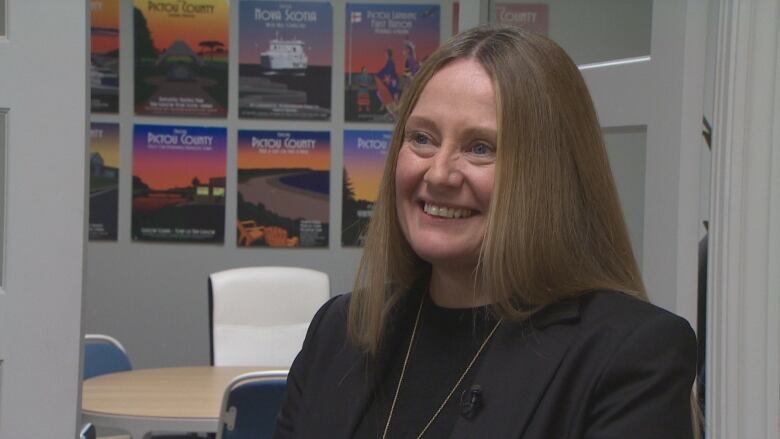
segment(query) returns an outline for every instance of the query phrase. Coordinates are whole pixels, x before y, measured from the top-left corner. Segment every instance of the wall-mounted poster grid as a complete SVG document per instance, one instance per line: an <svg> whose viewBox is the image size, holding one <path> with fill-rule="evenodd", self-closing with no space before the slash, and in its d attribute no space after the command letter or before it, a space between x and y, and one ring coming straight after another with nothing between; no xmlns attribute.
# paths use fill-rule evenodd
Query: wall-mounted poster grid
<svg viewBox="0 0 780 439"><path fill-rule="evenodd" d="M119 123L91 123L90 130L90 151L89 164L90 174L89 193L90 197L89 206L89 240L117 240L118 196L119 162Z"/></svg>
<svg viewBox="0 0 780 439"><path fill-rule="evenodd" d="M313 120L329 120L331 109L332 25L332 11L329 3L317 2L292 2L244 1L239 4L239 117L248 118Z"/></svg>
<svg viewBox="0 0 780 439"><path fill-rule="evenodd" d="M344 135L343 162L344 163L342 209L342 246L362 246L365 236L365 231L373 210L373 205L376 199L392 135L391 131L345 130Z"/></svg>
<svg viewBox="0 0 780 439"><path fill-rule="evenodd" d="M142 241L160 241L220 243L224 242L226 163L226 149L227 137L225 128L179 126L135 125L133 135L133 160L132 239Z"/></svg>
<svg viewBox="0 0 780 439"><path fill-rule="evenodd" d="M239 130L238 135L238 163L237 246L290 247L328 247L329 219L330 132L290 131L257 131Z"/></svg>
<svg viewBox="0 0 780 439"><path fill-rule="evenodd" d="M548 5L544 4L527 4L495 3L495 23L505 25L513 25L538 34L544 35L548 35Z"/></svg>
<svg viewBox="0 0 780 439"><path fill-rule="evenodd" d="M90 75L91 97L91 112L96 113L107 113L114 114L118 113L119 67L119 0L90 0L91 10L91 60Z"/></svg>
<svg viewBox="0 0 780 439"><path fill-rule="evenodd" d="M227 0L134 0L134 19L135 113L139 115L212 117L226 117L228 105L228 62L229 10Z"/></svg>
<svg viewBox="0 0 780 439"><path fill-rule="evenodd" d="M345 64L345 121L391 122L403 90L410 82L420 65L439 45L440 9L438 5L392 4L354 4L348 3L346 7Z"/></svg>

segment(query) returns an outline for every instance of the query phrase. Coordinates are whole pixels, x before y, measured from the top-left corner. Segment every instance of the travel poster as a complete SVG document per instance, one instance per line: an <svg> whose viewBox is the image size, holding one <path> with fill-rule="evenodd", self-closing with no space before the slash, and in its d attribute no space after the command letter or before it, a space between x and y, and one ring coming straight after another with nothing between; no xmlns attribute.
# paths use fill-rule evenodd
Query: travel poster
<svg viewBox="0 0 780 439"><path fill-rule="evenodd" d="M459 17L460 11L459 2L457 1L453 3L452 16L452 25L451 23L452 31L453 36L459 33Z"/></svg>
<svg viewBox="0 0 780 439"><path fill-rule="evenodd" d="M377 196L392 135L392 131L385 131L345 130L344 135L343 160L344 166L342 208L342 246L362 246L365 238L365 232L369 222Z"/></svg>
<svg viewBox="0 0 780 439"><path fill-rule="evenodd" d="M329 202L330 132L289 131L259 131L239 130L237 164L238 169L237 246L282 247L327 247L329 228Z"/></svg>
<svg viewBox="0 0 780 439"><path fill-rule="evenodd" d="M292 2L244 1L239 4L239 117L248 118L314 120L329 120L331 109L332 24L332 12L330 2Z"/></svg>
<svg viewBox="0 0 780 439"><path fill-rule="evenodd" d="M228 0L134 0L135 92L134 103L136 115L207 117L226 117L228 104L228 59L229 15Z"/></svg>
<svg viewBox="0 0 780 439"><path fill-rule="evenodd" d="M135 125L133 134L132 235L133 240L220 243L224 241L226 163L226 141L226 128L180 126Z"/></svg>
<svg viewBox="0 0 780 439"><path fill-rule="evenodd" d="M119 0L90 0L91 12L91 62L90 73L91 95L91 112L96 113L107 113L114 114L118 113L119 67Z"/></svg>
<svg viewBox="0 0 780 439"><path fill-rule="evenodd" d="M538 34L544 35L548 35L548 5L544 4L523 4L497 3L495 6L495 23L505 25L513 25Z"/></svg>
<svg viewBox="0 0 780 439"><path fill-rule="evenodd" d="M440 7L436 5L394 4L354 4L348 3L346 9L345 64L345 121L391 122L402 93L425 60L439 45L440 30Z"/></svg>
<svg viewBox="0 0 780 439"><path fill-rule="evenodd" d="M119 161L119 123L91 123L90 130L90 151L89 164L90 172L89 195L89 240L117 240L118 196Z"/></svg>

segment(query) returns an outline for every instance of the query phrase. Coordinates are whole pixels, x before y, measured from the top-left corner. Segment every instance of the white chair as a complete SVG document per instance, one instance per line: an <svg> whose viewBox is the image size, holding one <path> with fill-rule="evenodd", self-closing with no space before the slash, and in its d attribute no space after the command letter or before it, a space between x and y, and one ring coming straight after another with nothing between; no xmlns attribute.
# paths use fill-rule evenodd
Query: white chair
<svg viewBox="0 0 780 439"><path fill-rule="evenodd" d="M228 366L268 366L288 369L301 347L309 324L314 314L330 296L329 276L316 270L292 267L248 267L215 272L208 277L210 315L211 361L213 365Z"/></svg>

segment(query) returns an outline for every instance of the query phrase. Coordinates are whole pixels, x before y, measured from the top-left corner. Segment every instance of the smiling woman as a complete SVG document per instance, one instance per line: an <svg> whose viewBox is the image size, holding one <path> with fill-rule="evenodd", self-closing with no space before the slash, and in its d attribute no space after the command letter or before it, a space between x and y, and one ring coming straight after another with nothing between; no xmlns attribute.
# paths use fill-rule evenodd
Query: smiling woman
<svg viewBox="0 0 780 439"><path fill-rule="evenodd" d="M432 267L429 295L436 304L451 307L468 307L489 303L488 297L472 288L471 279L477 264L494 184L496 153L496 101L491 79L478 62L462 59L447 65L433 76L423 91L406 124L401 148L398 154L395 177L396 187L396 208L401 229L412 250ZM454 107L462 110L451 111Z"/></svg>
<svg viewBox="0 0 780 439"><path fill-rule="evenodd" d="M425 60L403 100L353 293L330 300L313 319L304 345L289 374L286 400L278 422L276 438L366 438L477 437L538 439L561 438L693 438L689 400L695 370L696 344L688 322L648 303L626 229L593 104L575 63L551 40L515 28L479 27L455 36Z"/></svg>

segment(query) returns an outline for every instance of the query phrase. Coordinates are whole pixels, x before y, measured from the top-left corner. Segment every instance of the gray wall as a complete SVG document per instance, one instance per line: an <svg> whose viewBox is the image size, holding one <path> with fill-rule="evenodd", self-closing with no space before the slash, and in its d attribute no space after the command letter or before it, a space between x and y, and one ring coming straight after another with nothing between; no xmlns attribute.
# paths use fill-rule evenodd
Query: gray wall
<svg viewBox="0 0 780 439"><path fill-rule="evenodd" d="M564 48L577 64L590 63L630 57L645 56L650 53L650 44L653 0L491 0L490 17L494 19L494 4L546 4L548 8L548 35Z"/></svg>
<svg viewBox="0 0 780 439"><path fill-rule="evenodd" d="M230 89L230 108L227 120L134 117L132 106L132 0L121 0L120 116L93 116L95 122L120 122L120 143L119 234L118 242L90 242L87 247L86 301L85 310L86 332L106 333L119 338L125 345L136 367L207 364L208 360L208 318L206 282L209 273L228 268L257 265L290 265L317 269L330 274L333 294L350 290L361 250L340 247L341 202L342 134L344 129L389 129L390 125L343 123L343 76L345 9L346 0L332 0L334 23L333 41L332 122L261 121L239 120L235 106L237 94L237 50L231 51ZM130 240L132 146L132 123L148 123L225 126L229 129L225 245L136 243ZM331 180L330 249L278 249L236 248L234 224L236 219L236 192L235 145L237 129L326 130L331 132ZM568 49L575 60L586 62L617 56L646 55L649 50L649 6L634 8L621 6L624 1L587 2L591 7L564 8L564 1L550 1L550 34ZM612 165L644 163L644 130L631 132L615 132L608 138ZM627 184L618 179L622 199L631 200L634 194L643 194L644 174L627 172ZM452 0L425 1L419 3L441 4L442 41L451 34ZM629 226L641 252L642 210L626 205ZM599 23L604 19L604 10L609 10L609 22L623 16L622 21L634 27L630 32L618 25L609 35ZM238 42L237 14L238 0L231 3L231 48ZM580 46L565 41L577 41L590 32L599 32L590 45ZM630 145L631 153L612 152L621 145ZM652 4L649 0L628 2L635 6ZM381 2L364 0L360 3L393 3L389 0ZM638 225L630 219L638 216Z"/></svg>
<svg viewBox="0 0 780 439"><path fill-rule="evenodd" d="M333 20L332 122L253 121L237 118L238 50L230 52L229 111L227 120L183 118L137 117L133 116L132 25L132 0L121 0L120 39L120 116L93 115L93 122L120 122L120 172L118 242L90 242L87 247L86 301L85 309L86 332L106 333L118 338L126 347L135 367L207 364L209 351L207 289L207 278L210 273L229 268L259 265L285 265L306 267L324 271L330 275L332 293L350 291L361 251L354 248L342 248L340 244L341 212L342 145L344 129L391 129L388 124L359 124L343 122L343 85L345 0L332 0ZM225 243L220 245L137 243L130 240L132 157L132 123L147 123L222 126L228 127L228 140ZM327 130L331 132L331 150L330 247L326 249L286 249L236 248L235 240L236 200L236 133L237 129ZM451 34L452 0L427 1L441 6L441 39ZM238 40L238 1L231 1L230 45L235 48Z"/></svg>

